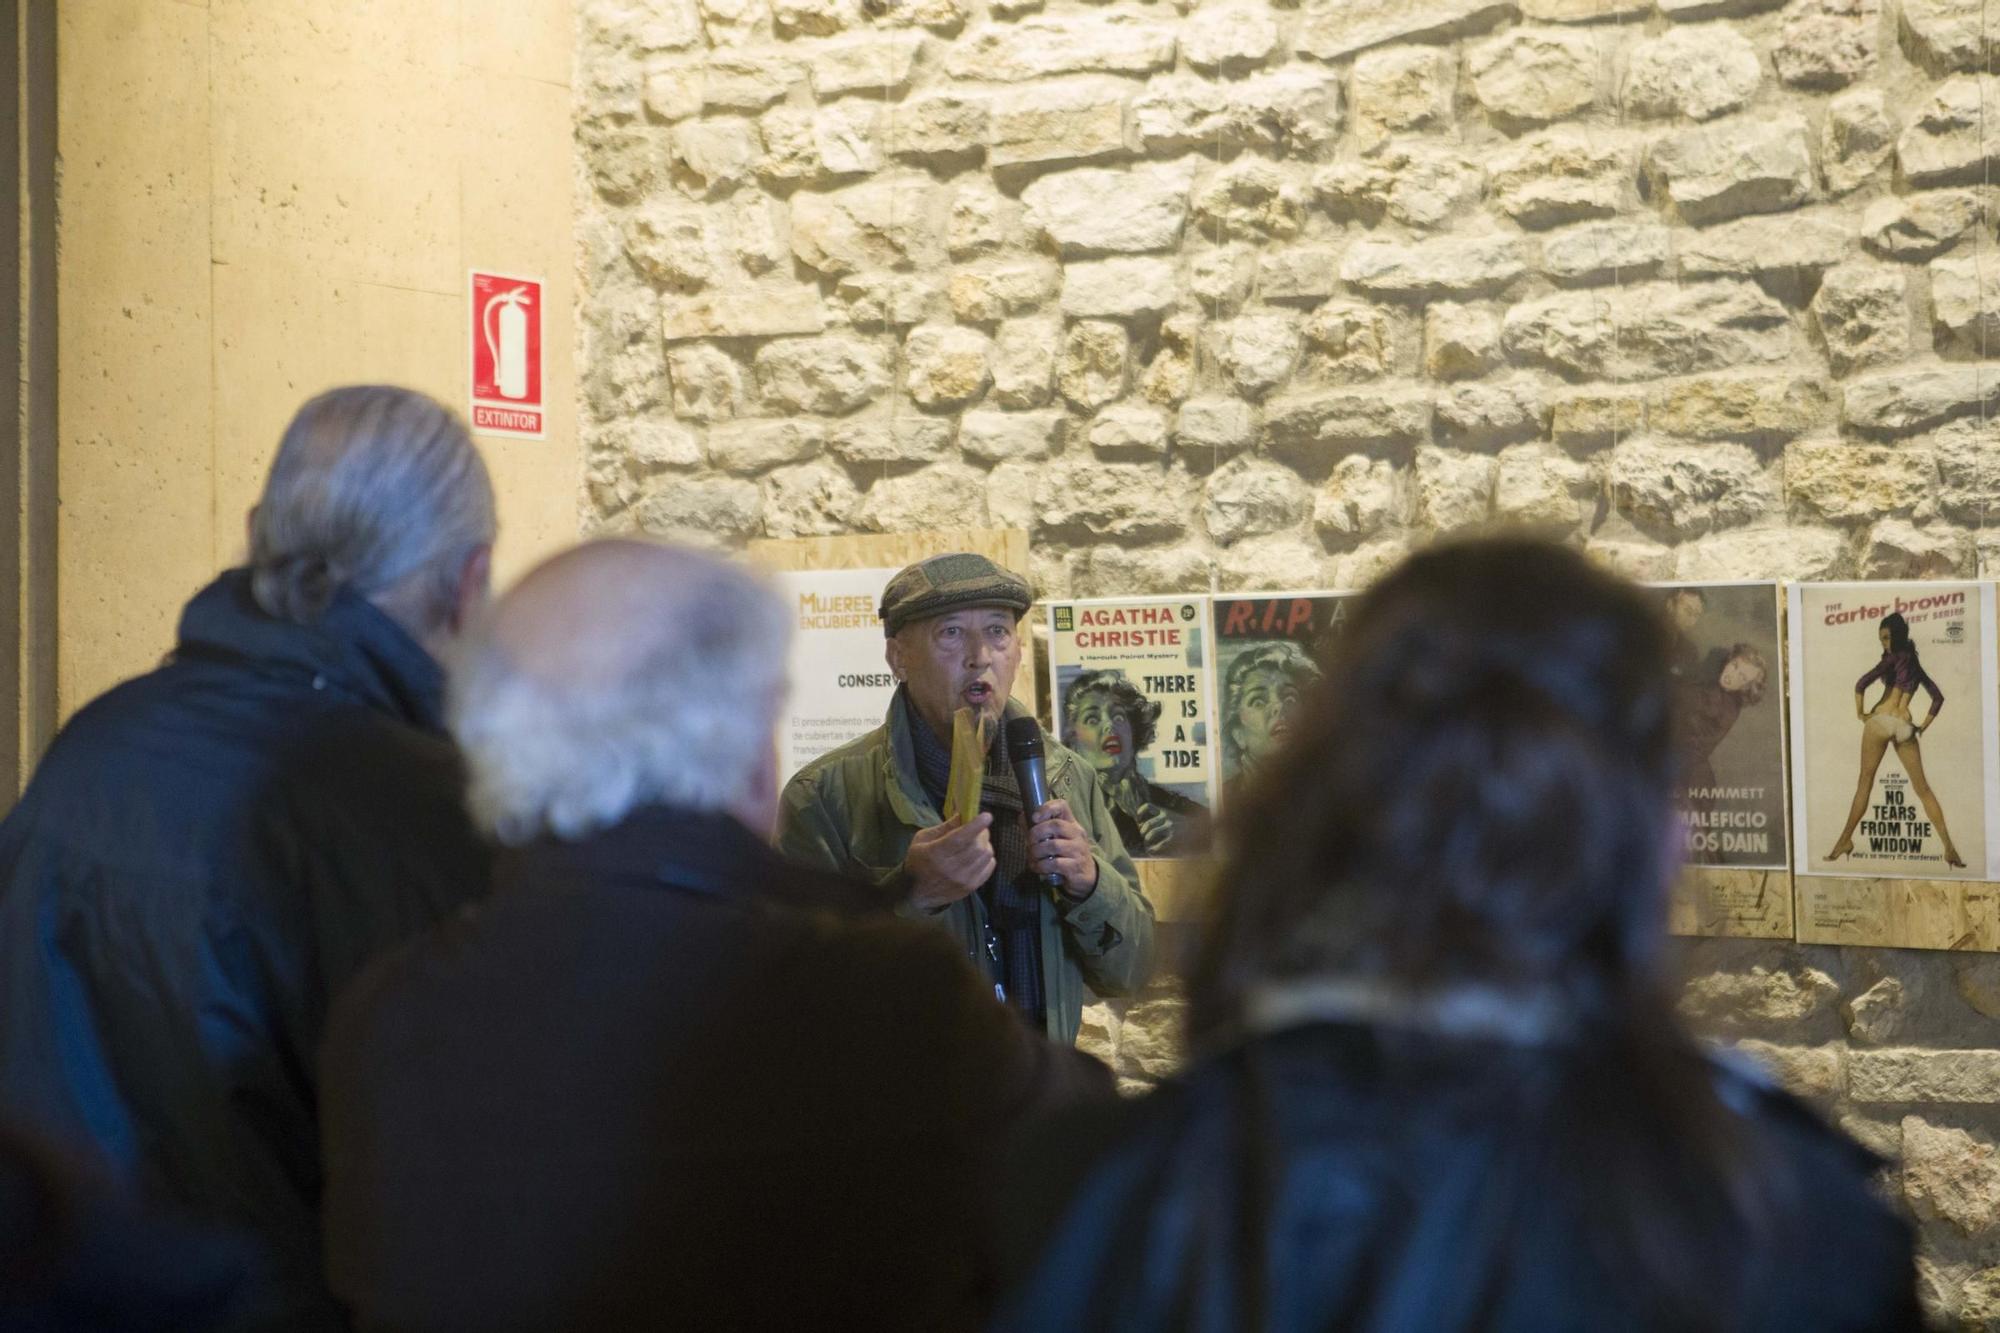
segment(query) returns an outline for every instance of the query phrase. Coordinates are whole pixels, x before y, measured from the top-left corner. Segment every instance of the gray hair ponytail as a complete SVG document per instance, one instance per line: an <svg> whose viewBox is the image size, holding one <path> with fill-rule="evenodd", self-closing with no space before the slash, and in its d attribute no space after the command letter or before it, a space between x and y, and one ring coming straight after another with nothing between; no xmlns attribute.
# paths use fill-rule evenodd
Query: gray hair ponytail
<svg viewBox="0 0 2000 1333"><path fill-rule="evenodd" d="M343 585L366 597L421 638L447 622L464 561L477 547L492 543L495 531L494 500L488 475L463 423L449 409L419 392L391 386L363 385L331 389L304 404L287 427L251 525L250 558L253 597L267 614L303 625L317 620Z"/></svg>

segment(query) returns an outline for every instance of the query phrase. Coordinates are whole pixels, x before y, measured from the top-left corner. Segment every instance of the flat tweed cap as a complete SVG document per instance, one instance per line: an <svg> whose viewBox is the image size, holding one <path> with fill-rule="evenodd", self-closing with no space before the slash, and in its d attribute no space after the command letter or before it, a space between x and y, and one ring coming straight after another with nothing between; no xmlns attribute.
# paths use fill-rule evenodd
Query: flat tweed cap
<svg viewBox="0 0 2000 1333"><path fill-rule="evenodd" d="M1026 613L1033 601L1028 581L983 556L971 553L953 553L934 556L902 569L887 583L879 610L886 636L892 636L910 622L969 607L996 606L1011 609L1018 617Z"/></svg>

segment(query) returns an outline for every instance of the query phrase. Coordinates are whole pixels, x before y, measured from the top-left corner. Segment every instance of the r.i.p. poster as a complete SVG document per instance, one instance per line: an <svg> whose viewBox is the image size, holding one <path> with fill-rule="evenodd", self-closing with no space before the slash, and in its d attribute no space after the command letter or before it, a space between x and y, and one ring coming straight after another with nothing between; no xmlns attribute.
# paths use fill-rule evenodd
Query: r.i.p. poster
<svg viewBox="0 0 2000 1333"><path fill-rule="evenodd" d="M1296 725L1302 697L1320 677L1326 647L1346 622L1355 594L1318 592L1215 597L1210 604L1215 640L1217 712L1221 760L1221 800L1226 807L1232 793L1279 749Z"/></svg>
<svg viewBox="0 0 2000 1333"><path fill-rule="evenodd" d="M1996 672L1993 586L1969 582L1794 584L1789 590L1793 709L1795 819L1801 871L1813 875L1921 880L2000 878L2000 737L1994 725Z"/></svg>
<svg viewBox="0 0 2000 1333"><path fill-rule="evenodd" d="M1208 644L1201 598L1172 597L1060 602L1049 604L1053 715L1061 742L1098 771L1125 846L1134 857L1185 857L1207 850L1216 768L1207 667Z"/></svg>

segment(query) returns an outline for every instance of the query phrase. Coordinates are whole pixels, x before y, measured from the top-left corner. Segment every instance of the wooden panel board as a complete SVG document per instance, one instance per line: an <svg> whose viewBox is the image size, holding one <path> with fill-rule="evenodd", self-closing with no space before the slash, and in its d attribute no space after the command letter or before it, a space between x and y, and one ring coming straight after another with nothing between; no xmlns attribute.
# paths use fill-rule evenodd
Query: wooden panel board
<svg viewBox="0 0 2000 1333"><path fill-rule="evenodd" d="M2000 885L1989 883L1846 879L1817 876L1797 876L1797 940L1808 943L2000 952Z"/></svg>
<svg viewBox="0 0 2000 1333"><path fill-rule="evenodd" d="M1207 858L1191 858L1183 860L1146 860L1137 862L1142 888L1154 907L1156 919L1162 922L1203 922L1209 917L1215 888L1214 879L1221 863Z"/></svg>
<svg viewBox="0 0 2000 1333"><path fill-rule="evenodd" d="M1794 936L1792 876L1785 870L1735 870L1715 868L1689 868L1673 886L1669 902L1669 932L1682 936L1790 939Z"/></svg>

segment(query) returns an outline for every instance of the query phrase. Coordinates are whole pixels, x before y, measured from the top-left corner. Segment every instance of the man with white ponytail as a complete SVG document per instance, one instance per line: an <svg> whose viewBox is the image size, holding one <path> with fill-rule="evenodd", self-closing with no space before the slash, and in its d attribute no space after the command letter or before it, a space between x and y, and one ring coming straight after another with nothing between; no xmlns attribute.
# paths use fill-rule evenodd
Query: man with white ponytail
<svg viewBox="0 0 2000 1333"><path fill-rule="evenodd" d="M490 858L463 811L463 769L442 725L442 654L485 600L495 523L491 483L462 422L439 403L408 389L355 385L306 402L286 430L249 528L250 555L187 604L169 662L90 703L63 729L0 832L0 1112L158 1203L245 1231L264 1243L276 1291L260 1324L305 1330L343 1326L320 1275L315 1055L330 998L373 955L485 891Z"/></svg>
<svg viewBox="0 0 2000 1333"><path fill-rule="evenodd" d="M381 962L340 1001L322 1061L328 1279L364 1328L434 1331L870 1328L929 1332L979 1327L992 1282L985 1190L1004 1129L1037 1103L1111 1091L1103 1068L1015 1023L947 936L896 917L875 889L788 866L767 844L776 814L775 729L785 694L789 608L749 570L713 555L620 539L584 545L541 565L503 599L454 672L449 716L469 766L474 816L502 842L491 899Z"/></svg>

